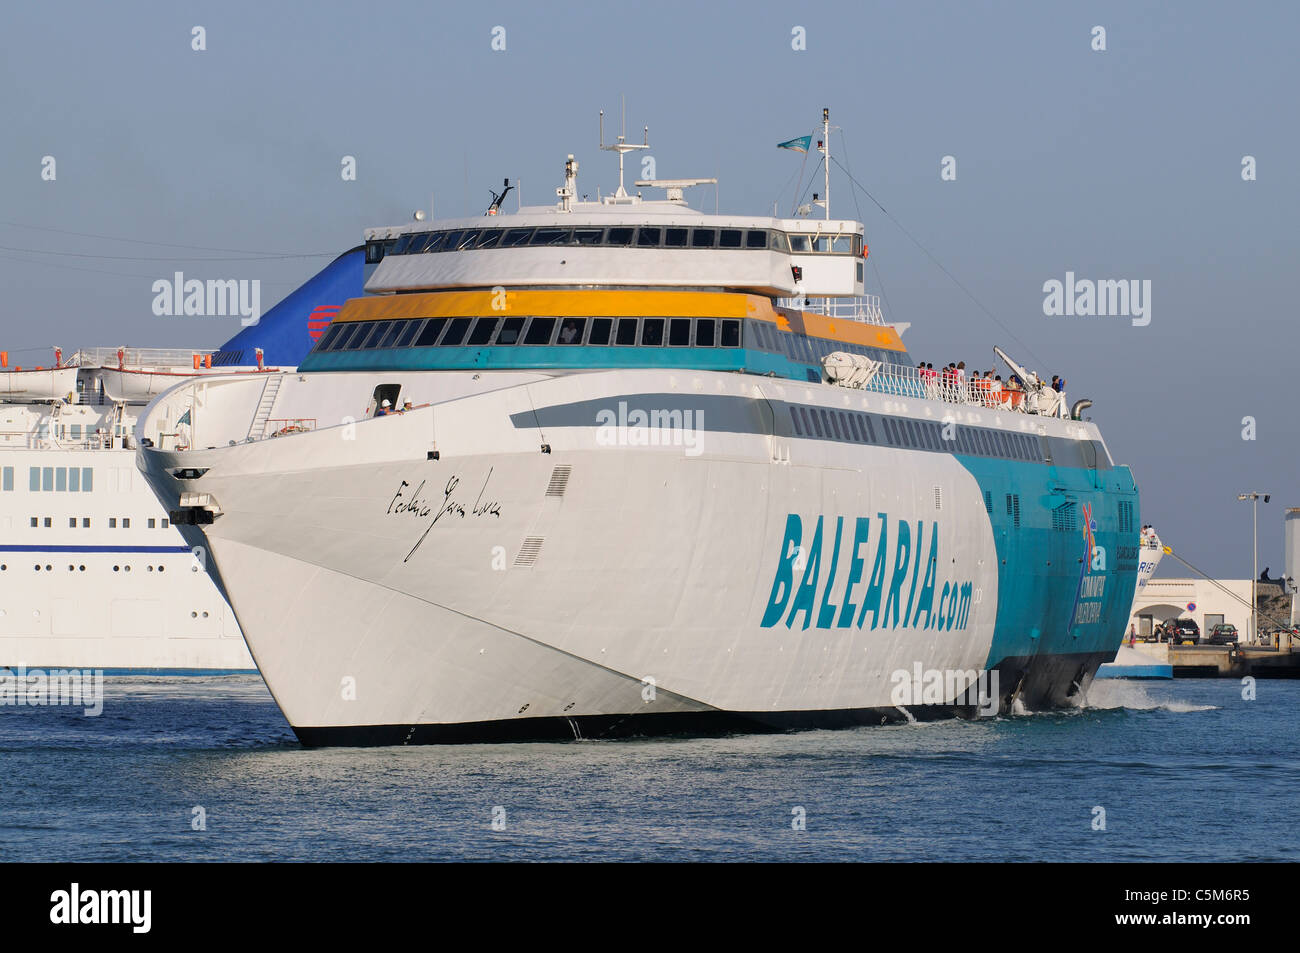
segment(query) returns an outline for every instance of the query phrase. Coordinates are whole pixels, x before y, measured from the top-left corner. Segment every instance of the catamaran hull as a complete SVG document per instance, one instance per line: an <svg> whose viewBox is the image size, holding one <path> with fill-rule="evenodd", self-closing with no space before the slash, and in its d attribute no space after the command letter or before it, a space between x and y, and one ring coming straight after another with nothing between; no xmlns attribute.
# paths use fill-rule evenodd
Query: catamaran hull
<svg viewBox="0 0 1300 953"><path fill-rule="evenodd" d="M959 675L981 676L989 710L1067 703L1121 640L1136 569L1115 559L1096 573L1082 561L1079 535L1052 530L1050 514L1026 506L1014 531L995 522L980 466L956 455L788 438L773 422L774 386L706 372L695 377L700 388L735 392L731 410L716 402L694 446L596 427L584 395L610 405L678 384L652 372L612 372L479 394L403 415L210 451L141 451L141 463L164 502L198 491L220 511L211 524L186 526L230 601L257 664L290 724L305 744L389 744L846 726L974 710L981 703ZM1071 475L1059 467L998 461L996 485L1033 500L1064 486L1096 503L1095 543L1118 546L1111 494L1134 492L1125 468ZM207 469L201 479L181 481L171 475L180 466ZM1079 623L1079 593L1084 590L1098 605ZM547 409L582 407L569 422Z"/></svg>

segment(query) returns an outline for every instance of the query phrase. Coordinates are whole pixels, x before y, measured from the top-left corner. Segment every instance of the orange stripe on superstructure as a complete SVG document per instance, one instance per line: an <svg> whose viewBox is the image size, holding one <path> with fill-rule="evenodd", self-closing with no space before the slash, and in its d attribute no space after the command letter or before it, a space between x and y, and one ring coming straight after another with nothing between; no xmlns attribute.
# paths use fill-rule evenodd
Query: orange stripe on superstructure
<svg viewBox="0 0 1300 953"><path fill-rule="evenodd" d="M697 317L746 318L771 322L781 331L805 333L810 336L896 351L906 351L900 337L892 327L823 316L817 313L775 308L771 300L761 295L723 292L684 291L577 289L567 290L454 291L372 296L348 300L333 323L405 318L502 316L611 317Z"/></svg>
<svg viewBox="0 0 1300 953"><path fill-rule="evenodd" d="M636 291L591 289L587 290L522 290L497 293L490 291L457 291L388 295L353 299L347 302L336 321L361 321L400 318L522 315L602 317L642 316L693 317L753 317L773 313L770 301L762 296L720 292Z"/></svg>

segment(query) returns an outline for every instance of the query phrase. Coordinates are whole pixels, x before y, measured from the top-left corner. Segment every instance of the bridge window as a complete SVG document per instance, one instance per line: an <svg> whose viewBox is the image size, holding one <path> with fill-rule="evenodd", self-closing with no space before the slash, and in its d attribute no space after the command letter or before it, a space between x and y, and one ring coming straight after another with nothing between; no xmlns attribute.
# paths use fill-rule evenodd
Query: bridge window
<svg viewBox="0 0 1300 953"><path fill-rule="evenodd" d="M810 251L810 236L795 234L790 236L790 242L791 248L794 253L806 253Z"/></svg>
<svg viewBox="0 0 1300 953"><path fill-rule="evenodd" d="M434 232L426 232L411 235L405 251L406 254L419 254L424 253L432 242L438 239L440 233Z"/></svg>
<svg viewBox="0 0 1300 953"><path fill-rule="evenodd" d="M643 322L640 342L642 346L661 346L663 343L665 318L646 318Z"/></svg>
<svg viewBox="0 0 1300 953"><path fill-rule="evenodd" d="M716 321L713 319L698 319L696 322L696 337L695 344L699 347L714 347L716 343Z"/></svg>
<svg viewBox="0 0 1300 953"><path fill-rule="evenodd" d="M423 248L423 253L431 253L441 251L447 236L447 232L443 231L433 232Z"/></svg>
<svg viewBox="0 0 1300 953"><path fill-rule="evenodd" d="M688 347L691 342L691 318L674 318L669 321L669 346L678 347Z"/></svg>
<svg viewBox="0 0 1300 953"><path fill-rule="evenodd" d="M738 229L722 229L719 235L718 248L741 248L744 232Z"/></svg>
<svg viewBox="0 0 1300 953"><path fill-rule="evenodd" d="M638 320L634 318L622 318L618 320L616 332L615 344L619 346L635 346Z"/></svg>
<svg viewBox="0 0 1300 953"><path fill-rule="evenodd" d="M466 343L471 346L480 346L485 345L490 341L498 319L485 317L477 319Z"/></svg>
<svg viewBox="0 0 1300 953"><path fill-rule="evenodd" d="M442 233L444 237L441 247L442 251L454 251L464 233L462 230L454 230Z"/></svg>
<svg viewBox="0 0 1300 953"><path fill-rule="evenodd" d="M574 239L578 245L588 246L601 244L603 230L599 228L579 228L574 230Z"/></svg>
<svg viewBox="0 0 1300 953"><path fill-rule="evenodd" d="M765 249L767 246L767 235L765 230L750 230L745 233L745 247L748 249Z"/></svg>
<svg viewBox="0 0 1300 953"><path fill-rule="evenodd" d="M552 317L533 317L529 325L523 342L528 345L545 345L549 343L556 324L556 319Z"/></svg>
<svg viewBox="0 0 1300 953"><path fill-rule="evenodd" d="M717 233L715 229L709 228L694 228L692 232L690 244L692 248L712 248L715 246Z"/></svg>
<svg viewBox="0 0 1300 953"><path fill-rule="evenodd" d="M848 235L842 235L834 238L831 244L831 251L835 253L842 253L847 254L852 252L852 238Z"/></svg>
<svg viewBox="0 0 1300 953"><path fill-rule="evenodd" d="M333 325L328 328L323 336L315 346L315 350L320 351L328 351L345 329L344 326L337 325Z"/></svg>
<svg viewBox="0 0 1300 953"><path fill-rule="evenodd" d="M665 232L664 247L683 248L687 246L688 228L666 228Z"/></svg>
<svg viewBox="0 0 1300 953"><path fill-rule="evenodd" d="M559 228L538 228L532 237L529 245L536 246L552 246L568 244L571 236L571 230Z"/></svg>
<svg viewBox="0 0 1300 953"><path fill-rule="evenodd" d="M662 229L655 227L642 227L638 229L636 243L638 247L659 247L662 239Z"/></svg>
<svg viewBox="0 0 1300 953"><path fill-rule="evenodd" d="M500 345L514 345L518 343L525 319L521 317L504 318L496 339L495 344Z"/></svg>
<svg viewBox="0 0 1300 953"><path fill-rule="evenodd" d="M382 321L375 324L371 332L366 339L363 348L366 349L373 349L377 347L380 341L388 331L394 322L390 321Z"/></svg>
<svg viewBox="0 0 1300 953"><path fill-rule="evenodd" d="M613 227L608 230L606 240L606 244L613 246L630 246L633 240L635 229L630 227Z"/></svg>
<svg viewBox="0 0 1300 953"><path fill-rule="evenodd" d="M467 317L458 317L451 320L438 346L459 346L463 341L471 323L471 319Z"/></svg>
<svg viewBox="0 0 1300 953"><path fill-rule="evenodd" d="M609 346L613 322L612 318L592 318L591 323L591 328L588 341L588 345L601 346Z"/></svg>
<svg viewBox="0 0 1300 953"><path fill-rule="evenodd" d="M422 320L409 320L405 322L400 335L393 344L394 347L400 348L404 348L408 346L419 330L422 324Z"/></svg>
<svg viewBox="0 0 1300 953"><path fill-rule="evenodd" d="M506 231L501 242L501 247L516 247L528 244L531 236L534 230L531 228L513 228Z"/></svg>
<svg viewBox="0 0 1300 953"><path fill-rule="evenodd" d="M499 228L483 229L474 248L479 249L494 248L499 245L503 236L503 230Z"/></svg>
<svg viewBox="0 0 1300 953"><path fill-rule="evenodd" d="M741 321L733 319L722 320L721 346L726 347L739 347L741 344Z"/></svg>
<svg viewBox="0 0 1300 953"><path fill-rule="evenodd" d="M414 342L416 347L427 347L435 344L448 319L442 317L429 319Z"/></svg>
<svg viewBox="0 0 1300 953"><path fill-rule="evenodd" d="M586 322L586 318L565 318L562 322L555 343L559 345L581 345Z"/></svg>
<svg viewBox="0 0 1300 953"><path fill-rule="evenodd" d="M394 245L390 254L399 255L404 254L414 235L407 234L399 237Z"/></svg>
<svg viewBox="0 0 1300 953"><path fill-rule="evenodd" d="M384 251L384 242L376 240L371 240L366 243L365 262L368 264L376 264L383 259Z"/></svg>

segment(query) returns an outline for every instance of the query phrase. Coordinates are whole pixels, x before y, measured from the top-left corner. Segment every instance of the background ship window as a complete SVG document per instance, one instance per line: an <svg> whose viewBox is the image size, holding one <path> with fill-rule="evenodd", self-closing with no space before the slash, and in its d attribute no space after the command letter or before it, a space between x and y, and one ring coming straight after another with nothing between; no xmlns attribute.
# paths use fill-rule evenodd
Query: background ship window
<svg viewBox="0 0 1300 953"><path fill-rule="evenodd" d="M669 334L668 345L675 347L685 347L691 344L691 318L674 318L669 321Z"/></svg>
<svg viewBox="0 0 1300 953"><path fill-rule="evenodd" d="M893 417L884 417L883 423L887 439L890 445L898 446L898 438L895 430Z"/></svg>
<svg viewBox="0 0 1300 953"><path fill-rule="evenodd" d="M630 246L633 240L635 229L630 227L613 227L608 230L606 238L606 244L613 246Z"/></svg>
<svg viewBox="0 0 1300 953"><path fill-rule="evenodd" d="M385 335L392 325L393 321L382 321L374 324L370 333L366 338L362 346L363 349L373 349L377 347L381 338Z"/></svg>
<svg viewBox="0 0 1300 953"><path fill-rule="evenodd" d="M53 491L53 482L54 476L52 467L44 467L42 470L42 491Z"/></svg>
<svg viewBox="0 0 1300 953"><path fill-rule="evenodd" d="M667 228L665 231L664 247L683 248L687 246L688 228Z"/></svg>
<svg viewBox="0 0 1300 953"><path fill-rule="evenodd" d="M80 468L74 467L68 469L68 492L80 492L80 480L81 472Z"/></svg>
<svg viewBox="0 0 1300 953"><path fill-rule="evenodd" d="M828 236L822 235L809 236L812 251L820 253L829 251L830 245L830 240Z"/></svg>
<svg viewBox="0 0 1300 953"><path fill-rule="evenodd" d="M642 227L638 229L636 241L637 247L659 247L662 239L662 229L655 227Z"/></svg>
<svg viewBox="0 0 1300 953"><path fill-rule="evenodd" d="M117 528L117 522L116 518L109 518L109 528Z"/></svg>
<svg viewBox="0 0 1300 953"><path fill-rule="evenodd" d="M556 324L556 319L552 317L533 317L530 322L526 332L524 343L528 345L545 345L549 343Z"/></svg>
<svg viewBox="0 0 1300 953"><path fill-rule="evenodd" d="M447 322L448 318L432 318L427 322L415 341L415 347L425 347L434 345Z"/></svg>
<svg viewBox="0 0 1300 953"><path fill-rule="evenodd" d="M563 319L560 324L560 329L554 342L558 345L582 345L586 322L586 318L577 318L569 317Z"/></svg>
<svg viewBox="0 0 1300 953"><path fill-rule="evenodd" d="M485 345L490 341L498 319L496 318L483 317L477 319L467 341L470 346L480 346Z"/></svg>
<svg viewBox="0 0 1300 953"><path fill-rule="evenodd" d="M503 230L499 228L490 228L482 231L475 246L476 249L494 248L499 245L503 236Z"/></svg>
<svg viewBox="0 0 1300 953"><path fill-rule="evenodd" d="M530 245L537 246L551 246L568 244L570 235L570 229L554 228L538 228L530 241Z"/></svg>
<svg viewBox="0 0 1300 953"><path fill-rule="evenodd" d="M528 244L531 236L534 230L530 228L513 228L506 231L502 238L501 247L516 247Z"/></svg>
<svg viewBox="0 0 1300 953"><path fill-rule="evenodd" d="M93 468L86 467L81 469L81 474L82 492L93 492Z"/></svg>
<svg viewBox="0 0 1300 953"><path fill-rule="evenodd" d="M810 249L810 243L809 236L796 234L790 236L790 242L792 251L796 253L807 253Z"/></svg>
<svg viewBox="0 0 1300 953"><path fill-rule="evenodd" d="M39 519L36 517L30 517L30 528L38 528L39 524Z"/></svg>
<svg viewBox="0 0 1300 953"><path fill-rule="evenodd" d="M415 319L406 321L400 335L393 344L394 347L403 348L408 347L424 322L420 319Z"/></svg>
<svg viewBox="0 0 1300 953"><path fill-rule="evenodd" d="M837 411L831 411L830 414L836 438L841 440L845 440L849 439L847 430L847 426L843 421L841 413Z"/></svg>
<svg viewBox="0 0 1300 953"><path fill-rule="evenodd" d="M850 414L849 419L854 438L857 442L866 443L865 435L862 430L860 418L858 414Z"/></svg>
<svg viewBox="0 0 1300 953"><path fill-rule="evenodd" d="M842 235L834 238L831 245L831 250L836 253L850 254L852 250L852 237L848 235Z"/></svg>
<svg viewBox="0 0 1300 953"><path fill-rule="evenodd" d="M637 328L638 320L634 318L622 318L618 320L616 332L615 344L621 346L630 346L635 345L637 338Z"/></svg>
<svg viewBox="0 0 1300 953"><path fill-rule="evenodd" d="M878 442L876 437L873 423L870 417L865 417L864 420L869 438L872 443Z"/></svg>
<svg viewBox="0 0 1300 953"><path fill-rule="evenodd" d="M407 254L419 254L424 252L437 233L429 232L423 232L410 234L404 253Z"/></svg>
<svg viewBox="0 0 1300 953"><path fill-rule="evenodd" d="M791 419L793 429L796 435L802 436L804 432L799 413L801 409L793 406L789 408Z"/></svg>
<svg viewBox="0 0 1300 953"><path fill-rule="evenodd" d="M579 228L574 230L574 240L579 245L587 246L600 244L603 234L603 230L599 228Z"/></svg>
<svg viewBox="0 0 1300 953"><path fill-rule="evenodd" d="M726 347L739 347L741 344L741 336L740 321L733 319L726 319L722 321L721 336L721 346Z"/></svg>
<svg viewBox="0 0 1300 953"><path fill-rule="evenodd" d="M716 340L716 321L713 319L698 319L696 322L696 333L695 344L699 347L711 347L715 346Z"/></svg>
<svg viewBox="0 0 1300 953"><path fill-rule="evenodd" d="M765 249L767 245L767 236L765 230L750 230L745 233L745 247L748 249Z"/></svg>
<svg viewBox="0 0 1300 953"><path fill-rule="evenodd" d="M712 248L715 246L717 237L717 230L710 228L694 228L692 232L690 244L692 248Z"/></svg>
<svg viewBox="0 0 1300 953"><path fill-rule="evenodd" d="M863 239L861 235L854 234L852 237L852 254L856 256L861 256L863 245Z"/></svg>
<svg viewBox="0 0 1300 953"><path fill-rule="evenodd" d="M744 232L738 229L724 229L720 231L718 248L741 248Z"/></svg>
<svg viewBox="0 0 1300 953"><path fill-rule="evenodd" d="M611 333L613 326L613 318L592 318L588 345L607 346L610 342Z"/></svg>
<svg viewBox="0 0 1300 953"><path fill-rule="evenodd" d="M790 252L790 245L786 233L779 231L773 230L769 232L770 238L770 247L775 250L788 253Z"/></svg>
<svg viewBox="0 0 1300 953"><path fill-rule="evenodd" d="M664 339L664 330L665 318L647 318L643 321L640 342L641 346L662 346Z"/></svg>
<svg viewBox="0 0 1300 953"><path fill-rule="evenodd" d="M514 345L518 343L525 319L521 317L513 317L504 319L498 332L495 344L500 345Z"/></svg>
<svg viewBox="0 0 1300 953"><path fill-rule="evenodd" d="M451 320L440 342L440 346L457 346L461 344L471 323L471 319L467 317L458 317Z"/></svg>
<svg viewBox="0 0 1300 953"><path fill-rule="evenodd" d="M56 471L56 484L55 489L59 492L67 492L67 467L59 467Z"/></svg>
<svg viewBox="0 0 1300 953"><path fill-rule="evenodd" d="M4 491L12 491L14 487L14 467L4 467L2 471L2 483L0 483Z"/></svg>

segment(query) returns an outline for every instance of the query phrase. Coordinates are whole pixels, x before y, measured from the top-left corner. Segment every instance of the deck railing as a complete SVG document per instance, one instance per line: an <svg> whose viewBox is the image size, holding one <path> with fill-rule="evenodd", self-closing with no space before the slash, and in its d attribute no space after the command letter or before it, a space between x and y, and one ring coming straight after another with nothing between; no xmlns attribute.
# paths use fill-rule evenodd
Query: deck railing
<svg viewBox="0 0 1300 953"><path fill-rule="evenodd" d="M1009 390L1000 382L977 378L959 383L945 380L939 373L923 375L917 367L884 364L880 366L864 389L871 392L941 401L952 404L965 405L1016 412L1053 415L1039 405L1050 403L1022 390ZM1062 392L1056 404L1059 408L1065 408L1065 396Z"/></svg>
<svg viewBox="0 0 1300 953"><path fill-rule="evenodd" d="M885 324L878 295L864 295L851 297L790 297L777 299L777 303L780 307L820 314L840 320L850 320L861 323Z"/></svg>

